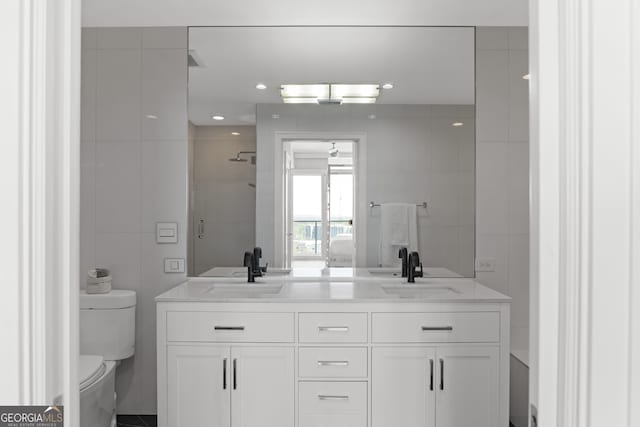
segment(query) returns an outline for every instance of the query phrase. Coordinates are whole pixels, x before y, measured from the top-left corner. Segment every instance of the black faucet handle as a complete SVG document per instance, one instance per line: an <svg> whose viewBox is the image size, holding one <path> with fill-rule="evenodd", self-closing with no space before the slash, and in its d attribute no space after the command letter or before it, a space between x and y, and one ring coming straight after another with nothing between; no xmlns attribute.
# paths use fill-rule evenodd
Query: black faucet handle
<svg viewBox="0 0 640 427"><path fill-rule="evenodd" d="M253 252L253 254L256 260L259 260L262 256L262 251L261 247L254 247Z"/></svg>

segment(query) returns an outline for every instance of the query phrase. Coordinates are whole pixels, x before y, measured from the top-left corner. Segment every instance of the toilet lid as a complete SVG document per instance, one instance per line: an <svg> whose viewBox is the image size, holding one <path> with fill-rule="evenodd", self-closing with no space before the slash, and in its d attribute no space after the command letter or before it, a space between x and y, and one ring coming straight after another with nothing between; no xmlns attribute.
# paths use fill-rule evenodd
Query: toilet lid
<svg viewBox="0 0 640 427"><path fill-rule="evenodd" d="M79 380L80 378L80 391L90 386L103 375L106 369L102 356L94 355L80 355Z"/></svg>

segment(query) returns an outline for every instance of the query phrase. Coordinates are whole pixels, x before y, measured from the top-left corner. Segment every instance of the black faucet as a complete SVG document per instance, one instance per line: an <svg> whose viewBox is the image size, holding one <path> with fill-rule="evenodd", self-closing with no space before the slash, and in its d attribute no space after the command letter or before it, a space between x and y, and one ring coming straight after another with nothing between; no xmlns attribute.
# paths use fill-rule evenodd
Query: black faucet
<svg viewBox="0 0 640 427"><path fill-rule="evenodd" d="M403 248L400 248L398 257L402 260L402 272L401 277L407 277L408 273L408 251L406 247L401 247Z"/></svg>
<svg viewBox="0 0 640 427"><path fill-rule="evenodd" d="M251 283L255 282L254 267L254 262L255 264L254 258L255 260L254 255L252 252L246 251L244 255L244 259L243 264L247 268L248 274L248 282Z"/></svg>
<svg viewBox="0 0 640 427"><path fill-rule="evenodd" d="M423 277L423 271L422 264L420 260L418 252L412 252L409 256L408 275L407 274L408 279L408 283L415 283L415 277ZM420 271L415 271L418 266L420 267Z"/></svg>
<svg viewBox="0 0 640 427"><path fill-rule="evenodd" d="M259 277L263 276L262 275L262 271L260 265L260 259L262 256L262 249L259 247L254 247L253 252L253 262L252 267L254 276Z"/></svg>

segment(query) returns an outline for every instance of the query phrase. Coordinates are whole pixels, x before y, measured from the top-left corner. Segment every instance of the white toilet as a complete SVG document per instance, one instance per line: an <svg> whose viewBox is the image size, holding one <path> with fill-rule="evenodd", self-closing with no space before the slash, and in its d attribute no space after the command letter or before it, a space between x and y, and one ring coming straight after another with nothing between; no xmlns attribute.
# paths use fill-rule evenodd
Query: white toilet
<svg viewBox="0 0 640 427"><path fill-rule="evenodd" d="M88 294L83 289L80 293L80 361L79 373L80 385L80 427L114 427L116 423L115 371L119 361L134 355L136 292L124 290L113 290L106 294Z"/></svg>

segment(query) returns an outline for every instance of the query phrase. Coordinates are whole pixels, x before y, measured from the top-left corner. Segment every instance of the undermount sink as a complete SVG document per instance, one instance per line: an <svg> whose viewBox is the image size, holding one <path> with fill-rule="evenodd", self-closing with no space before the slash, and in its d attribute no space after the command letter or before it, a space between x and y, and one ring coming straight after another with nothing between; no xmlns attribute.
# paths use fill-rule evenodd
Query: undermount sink
<svg viewBox="0 0 640 427"><path fill-rule="evenodd" d="M382 286L383 291L389 295L393 295L402 298L423 298L447 296L447 294L460 294L461 292L450 286L436 285L426 285L404 284L402 285L396 285Z"/></svg>
<svg viewBox="0 0 640 427"><path fill-rule="evenodd" d="M244 284L214 284L209 287L206 292L208 294L219 297L240 298L246 298L259 297L267 295L274 295L279 293L282 289L283 284L250 284L246 283Z"/></svg>

